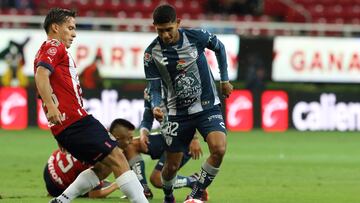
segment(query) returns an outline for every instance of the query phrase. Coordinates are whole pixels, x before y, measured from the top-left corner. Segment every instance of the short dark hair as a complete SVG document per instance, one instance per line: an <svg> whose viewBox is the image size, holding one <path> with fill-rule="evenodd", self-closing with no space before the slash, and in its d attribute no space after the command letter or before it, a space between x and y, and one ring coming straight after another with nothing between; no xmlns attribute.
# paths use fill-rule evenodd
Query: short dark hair
<svg viewBox="0 0 360 203"><path fill-rule="evenodd" d="M168 4L164 4L162 5L161 5L156 8L155 9L153 13L153 23L155 24L159 24L175 22L177 17L175 8L172 6Z"/></svg>
<svg viewBox="0 0 360 203"><path fill-rule="evenodd" d="M75 19L76 13L75 11L61 8L52 8L48 13L45 18L43 28L45 29L46 33L49 33L51 24L55 23L60 24L66 22L66 20L70 17L74 17Z"/></svg>
<svg viewBox="0 0 360 203"><path fill-rule="evenodd" d="M125 119L117 118L119 119L116 119L111 123L109 131L110 131L110 134L114 129L117 125L118 125L122 126L130 130L134 130L135 128L135 127L132 123Z"/></svg>

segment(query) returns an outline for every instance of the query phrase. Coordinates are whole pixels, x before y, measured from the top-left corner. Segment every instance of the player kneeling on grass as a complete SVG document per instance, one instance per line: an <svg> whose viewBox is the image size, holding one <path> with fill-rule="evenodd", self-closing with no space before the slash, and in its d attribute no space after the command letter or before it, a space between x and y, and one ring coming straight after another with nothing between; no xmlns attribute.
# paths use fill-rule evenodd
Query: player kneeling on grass
<svg viewBox="0 0 360 203"><path fill-rule="evenodd" d="M43 176L48 194L49 195L55 197L61 195L64 191L76 178L81 172L87 169L92 166L79 161L69 153L63 152L59 149L56 149L49 158L45 167L44 170ZM81 197L102 198L107 196L111 193L118 189L117 183L112 183L105 180L101 181L100 180L100 184L90 191Z"/></svg>
<svg viewBox="0 0 360 203"><path fill-rule="evenodd" d="M44 179L46 186L46 188L50 196L56 197L62 194L69 185L72 184L80 173L89 168L95 169L90 165L79 161L69 153L56 149L49 158L44 170ZM113 139L117 141L117 144L120 149L126 149L131 142L133 138L133 132L135 128L133 124L128 121L124 119L117 119L111 123L110 133L114 134ZM111 183L107 181L101 181L100 184L86 194L78 194L84 196L82 197L99 198L106 197L117 189L118 187L116 183ZM111 174L111 170L105 166L102 166L102 175L106 177ZM147 195L148 191L143 191L147 198L152 197L152 193L150 192L151 196Z"/></svg>
<svg viewBox="0 0 360 203"><path fill-rule="evenodd" d="M150 199L153 195L147 184L144 169L145 171L145 165L144 161L140 155L143 152L150 155L154 159L158 159L163 153L164 148L163 145L165 144L160 134L151 135L149 141L146 151L140 144L139 138L133 138L134 125L124 119L116 119L111 123L110 131L114 136L117 141L120 148L124 150L126 156L129 160L131 167L136 173L144 188L144 193L146 197ZM47 191L50 196L56 197L63 193L66 188L74 181L81 172L91 167L92 166L79 161L70 154L57 149L52 154L49 158L44 170L44 179ZM107 196L119 188L115 183L113 183L106 181L101 181L99 185L87 193L82 195L83 197L98 198L102 198ZM197 179L197 177L193 175L188 177L178 176L178 184L175 185L176 188L187 187L192 187ZM156 166L151 177L151 181L155 187L161 188L160 172L162 168L161 161L165 159L162 157ZM198 158L201 152L199 141L195 139L190 147L193 156ZM191 157L189 153L184 159L183 162L184 165Z"/></svg>

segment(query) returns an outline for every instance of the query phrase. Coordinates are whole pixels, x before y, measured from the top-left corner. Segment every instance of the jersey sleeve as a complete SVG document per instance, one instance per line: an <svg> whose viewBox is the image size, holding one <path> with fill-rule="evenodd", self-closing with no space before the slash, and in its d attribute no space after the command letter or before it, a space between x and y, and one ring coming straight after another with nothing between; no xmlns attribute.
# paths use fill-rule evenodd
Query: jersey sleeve
<svg viewBox="0 0 360 203"><path fill-rule="evenodd" d="M149 90L151 98L151 104L152 108L156 106L159 106L161 102L161 77L159 72L153 59L150 51L146 50L144 54L144 70L146 78L147 81L148 79L149 86Z"/></svg>
<svg viewBox="0 0 360 203"><path fill-rule="evenodd" d="M152 56L151 52L147 50L144 54L144 69L145 75L147 80L151 80L160 79L160 74L152 57Z"/></svg>
<svg viewBox="0 0 360 203"><path fill-rule="evenodd" d="M42 50L39 54L38 58L38 62L35 67L42 66L46 68L52 73L57 65L59 64L64 56L65 52L66 54L65 46L58 41L56 40L49 40L45 45Z"/></svg>
<svg viewBox="0 0 360 203"><path fill-rule="evenodd" d="M221 81L227 81L229 80L228 76L227 67L227 62L225 46L223 44L216 36L211 33L207 31L202 29L199 33L201 44L206 48L207 48L215 52L216 58L218 62L220 73Z"/></svg>
<svg viewBox="0 0 360 203"><path fill-rule="evenodd" d="M143 117L140 125L140 129L144 128L148 130L150 132L152 128L152 126L154 119L153 114L151 109L151 105L150 101L146 100L144 100L144 105L145 109L143 115Z"/></svg>

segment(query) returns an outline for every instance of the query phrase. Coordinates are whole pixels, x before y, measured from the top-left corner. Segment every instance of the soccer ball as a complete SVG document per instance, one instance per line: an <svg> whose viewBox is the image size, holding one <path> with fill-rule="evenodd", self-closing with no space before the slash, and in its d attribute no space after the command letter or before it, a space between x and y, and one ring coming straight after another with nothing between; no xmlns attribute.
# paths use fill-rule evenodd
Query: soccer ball
<svg viewBox="0 0 360 203"><path fill-rule="evenodd" d="M183 202L185 203L205 203L203 201L196 199L189 199L185 201Z"/></svg>

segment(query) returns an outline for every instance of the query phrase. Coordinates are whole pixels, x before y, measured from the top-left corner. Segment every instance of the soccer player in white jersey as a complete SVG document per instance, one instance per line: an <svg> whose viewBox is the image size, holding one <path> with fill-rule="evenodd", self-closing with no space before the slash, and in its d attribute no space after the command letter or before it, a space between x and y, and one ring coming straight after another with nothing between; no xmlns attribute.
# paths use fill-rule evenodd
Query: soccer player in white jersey
<svg viewBox="0 0 360 203"><path fill-rule="evenodd" d="M120 148L118 148L116 140L111 138L106 130L99 121L87 113L83 107L82 92L80 85L75 63L67 50L71 45L76 35L75 12L65 9L55 8L50 10L45 19L44 26L48 38L41 46L35 58L34 65L35 80L38 92L43 104L44 109L53 134L59 145L64 148L77 159L95 166L93 168L84 170L70 186L59 196L51 200L51 202L67 203L97 186L108 174L109 170L113 172L120 190L128 196L131 202L142 203L148 202L143 193L143 189L134 172L130 170L128 163Z"/></svg>
<svg viewBox="0 0 360 203"><path fill-rule="evenodd" d="M164 132L167 145L166 152L166 160L162 172L162 179L165 203L172 203L176 201L173 195L173 188L179 166L183 155L182 150L189 145L196 130L198 130L209 146L210 155L201 168L200 177L188 198L191 199L201 199L203 193L213 180L217 174L226 150L226 130L220 107L220 102L213 77L205 56L205 47L215 52L219 66L221 79L220 86L223 95L227 97L231 94L233 87L229 82L227 70L226 52L223 44L216 36L204 30L198 29L183 29L179 28L181 20L177 18L174 7L167 4L157 6L153 13L153 23L158 36L147 48L144 54L144 66L146 78L149 82L152 111L156 119L162 120L164 115L160 107L162 88L166 93L166 104L168 116L167 128Z"/></svg>

